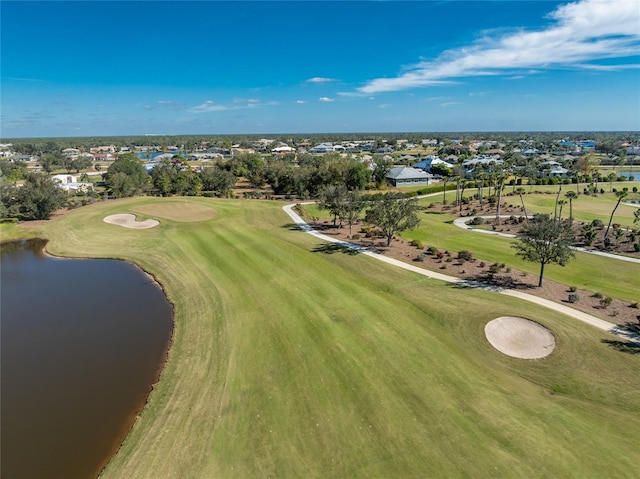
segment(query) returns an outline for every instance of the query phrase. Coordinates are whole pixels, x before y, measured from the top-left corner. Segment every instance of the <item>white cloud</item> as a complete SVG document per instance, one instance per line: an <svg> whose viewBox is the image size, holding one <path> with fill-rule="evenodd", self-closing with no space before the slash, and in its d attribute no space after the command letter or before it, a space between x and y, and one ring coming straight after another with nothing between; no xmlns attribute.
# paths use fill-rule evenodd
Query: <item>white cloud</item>
<svg viewBox="0 0 640 479"><path fill-rule="evenodd" d="M333 102L334 100L334 99L327 97L320 97L318 100L318 101L323 102Z"/></svg>
<svg viewBox="0 0 640 479"><path fill-rule="evenodd" d="M231 104L219 104L211 100L208 100L199 105L189 108L187 111L191 113L201 113L221 111L227 111L247 109L258 108L278 105L280 103L276 101L261 102L263 100L252 98L238 98L231 100Z"/></svg>
<svg viewBox="0 0 640 479"><path fill-rule="evenodd" d="M307 78L306 83L324 83L333 82L337 80L333 78L319 77L314 77L309 79L308 80Z"/></svg>
<svg viewBox="0 0 640 479"><path fill-rule="evenodd" d="M226 106L216 104L213 100L208 100L203 103L199 105L193 107L189 109L190 112L195 113L211 112L216 111L220 111L229 110L230 108Z"/></svg>
<svg viewBox="0 0 640 479"><path fill-rule="evenodd" d="M637 68L637 65L611 66L604 67L590 63L598 60L621 59L637 55L640 48L640 9L636 0L583 0L559 6L547 16L554 22L546 28L534 31L520 30L494 37L487 36L466 47L446 51L433 61L420 62L408 68L407 72L393 78L379 78L370 81L358 91L365 94L402 90L439 84L463 77L508 74L514 75L514 70L526 70L522 73L531 73L530 69L547 69L556 67L591 68L598 69Z"/></svg>
<svg viewBox="0 0 640 479"><path fill-rule="evenodd" d="M293 103L300 104L305 104L309 102L302 100L301 100L297 100Z"/></svg>

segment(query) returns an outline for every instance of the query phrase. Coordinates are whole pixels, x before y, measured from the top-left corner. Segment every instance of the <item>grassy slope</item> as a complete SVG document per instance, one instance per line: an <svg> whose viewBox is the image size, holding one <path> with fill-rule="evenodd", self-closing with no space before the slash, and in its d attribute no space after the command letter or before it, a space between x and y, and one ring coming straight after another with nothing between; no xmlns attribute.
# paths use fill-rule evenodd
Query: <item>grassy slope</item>
<svg viewBox="0 0 640 479"><path fill-rule="evenodd" d="M463 291L356 255L313 253L318 240L289 228L278 203L188 199L218 211L214 219L192 223L166 221L152 230L128 230L101 222L104 215L169 203L174 209L176 200L137 199L90 206L40 228L53 253L80 256L110 256L133 260L158 276L176 309L176 328L169 360L144 412L120 452L105 470L104 477L417 477L632 477L639 458L636 433L640 425L640 356L620 352L600 342L612 337L562 316L525 303L479 291ZM482 330L488 320L504 315L524 315L553 329L559 347L542 362L510 359L489 347Z"/></svg>

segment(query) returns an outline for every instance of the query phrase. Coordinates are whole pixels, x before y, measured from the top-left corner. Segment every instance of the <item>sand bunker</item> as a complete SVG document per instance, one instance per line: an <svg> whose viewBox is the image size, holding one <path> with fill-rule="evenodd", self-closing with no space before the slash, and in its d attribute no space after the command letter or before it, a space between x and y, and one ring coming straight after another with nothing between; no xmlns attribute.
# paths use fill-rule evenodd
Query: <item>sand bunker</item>
<svg viewBox="0 0 640 479"><path fill-rule="evenodd" d="M103 220L105 223L114 224L122 226L126 228L135 229L145 229L152 228L158 225L159 221L154 219L150 219L143 221L137 221L135 215L131 214L116 214L105 217Z"/></svg>
<svg viewBox="0 0 640 479"><path fill-rule="evenodd" d="M485 329L485 335L492 346L501 352L509 356L524 359L536 359L548 356L555 349L555 339L551 331L538 323L523 318L506 316L497 318L486 324Z"/></svg>

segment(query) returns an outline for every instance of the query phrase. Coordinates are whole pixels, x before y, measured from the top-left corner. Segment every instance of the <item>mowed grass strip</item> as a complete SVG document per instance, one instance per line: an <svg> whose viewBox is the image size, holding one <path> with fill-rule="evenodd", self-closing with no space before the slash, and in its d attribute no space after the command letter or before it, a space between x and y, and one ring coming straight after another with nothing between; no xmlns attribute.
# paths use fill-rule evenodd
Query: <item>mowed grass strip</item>
<svg viewBox="0 0 640 479"><path fill-rule="evenodd" d="M166 221L151 230L127 230L102 223L102 217L147 205L161 205L170 200L141 198L93 205L38 228L54 254L124 258L136 262L158 278L175 307L175 332L169 359L145 409L121 449L103 473L103 477L168 478L197 477L633 477L638 458L636 430L640 427L640 358L629 344L602 342L616 339L574 320L515 299L439 283L359 255L323 253L318 240L292 228L279 203L199 199L189 200L214 208L217 214L212 220L190 223ZM506 357L491 347L482 333L487 321L503 315L520 315L544 324L556 334L557 349L545 360L525 361Z"/></svg>

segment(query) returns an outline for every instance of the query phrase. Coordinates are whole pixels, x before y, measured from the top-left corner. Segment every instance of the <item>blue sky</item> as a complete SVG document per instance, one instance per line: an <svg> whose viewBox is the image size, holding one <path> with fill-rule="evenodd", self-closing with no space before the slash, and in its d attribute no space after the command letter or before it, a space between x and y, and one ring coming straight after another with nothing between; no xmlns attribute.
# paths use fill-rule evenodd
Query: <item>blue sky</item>
<svg viewBox="0 0 640 479"><path fill-rule="evenodd" d="M640 4L637 0L519 1L330 1L186 2L152 1L38 2L1 1L1 137L84 136L162 134L189 134L378 132L640 130Z"/></svg>

